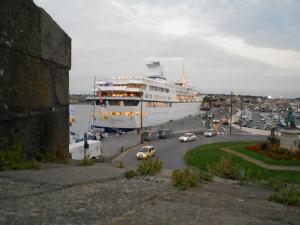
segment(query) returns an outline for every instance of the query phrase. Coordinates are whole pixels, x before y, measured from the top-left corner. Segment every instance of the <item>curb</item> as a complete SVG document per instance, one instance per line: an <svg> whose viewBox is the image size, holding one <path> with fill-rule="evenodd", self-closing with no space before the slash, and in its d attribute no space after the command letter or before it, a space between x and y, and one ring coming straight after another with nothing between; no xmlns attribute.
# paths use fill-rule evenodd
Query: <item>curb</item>
<svg viewBox="0 0 300 225"><path fill-rule="evenodd" d="M120 158L122 157L135 148L138 147L143 146L148 144L146 143L142 143L144 144L137 144L130 147L126 150L122 152L117 153L117 154L112 157L111 162L113 163L119 160L119 158Z"/></svg>

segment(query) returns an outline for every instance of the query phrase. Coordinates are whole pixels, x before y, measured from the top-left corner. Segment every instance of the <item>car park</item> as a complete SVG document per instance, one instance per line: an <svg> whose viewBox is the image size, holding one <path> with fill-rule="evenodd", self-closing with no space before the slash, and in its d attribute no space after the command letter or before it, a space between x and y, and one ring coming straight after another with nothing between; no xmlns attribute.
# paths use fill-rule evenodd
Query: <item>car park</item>
<svg viewBox="0 0 300 225"><path fill-rule="evenodd" d="M154 157L156 152L156 151L154 147L155 146L148 145L147 146L143 146L140 151L136 154L137 159L147 159L151 157Z"/></svg>
<svg viewBox="0 0 300 225"><path fill-rule="evenodd" d="M166 139L174 136L174 134L173 130L169 129L160 129L159 131L158 129L158 134L160 139Z"/></svg>
<svg viewBox="0 0 300 225"><path fill-rule="evenodd" d="M221 123L225 125L228 124L228 117L224 116L221 120Z"/></svg>
<svg viewBox="0 0 300 225"><path fill-rule="evenodd" d="M252 123L251 128L257 129L261 129L262 127L262 125L258 124L253 124Z"/></svg>
<svg viewBox="0 0 300 225"><path fill-rule="evenodd" d="M179 141L183 142L194 141L196 139L196 135L193 133L185 133L183 136L179 137Z"/></svg>
<svg viewBox="0 0 300 225"><path fill-rule="evenodd" d="M218 135L217 134L216 130L214 129L208 129L204 134L205 137L210 137Z"/></svg>
<svg viewBox="0 0 300 225"><path fill-rule="evenodd" d="M148 141L153 141L159 139L159 132L155 130L151 131L144 131L142 135L143 140Z"/></svg>
<svg viewBox="0 0 300 225"><path fill-rule="evenodd" d="M212 123L219 123L220 122L219 119L215 118L212 120Z"/></svg>

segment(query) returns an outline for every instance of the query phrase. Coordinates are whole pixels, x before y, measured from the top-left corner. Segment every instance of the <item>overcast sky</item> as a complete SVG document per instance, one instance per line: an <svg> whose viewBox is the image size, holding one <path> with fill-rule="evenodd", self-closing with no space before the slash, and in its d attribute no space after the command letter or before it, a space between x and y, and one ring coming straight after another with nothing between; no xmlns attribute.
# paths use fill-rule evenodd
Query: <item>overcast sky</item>
<svg viewBox="0 0 300 225"><path fill-rule="evenodd" d="M122 75L143 75L146 70L145 64L158 59L163 66L166 77L170 80L178 80L182 72L182 63L184 62L186 73L189 81L205 93L228 93L232 91L244 94L281 96L286 97L300 97L300 0L187 0L183 1L175 0L70 0L34 0L37 5L45 9L68 34L72 39L72 68L70 72L70 93L88 93L92 87L94 76L98 79L106 79Z"/></svg>

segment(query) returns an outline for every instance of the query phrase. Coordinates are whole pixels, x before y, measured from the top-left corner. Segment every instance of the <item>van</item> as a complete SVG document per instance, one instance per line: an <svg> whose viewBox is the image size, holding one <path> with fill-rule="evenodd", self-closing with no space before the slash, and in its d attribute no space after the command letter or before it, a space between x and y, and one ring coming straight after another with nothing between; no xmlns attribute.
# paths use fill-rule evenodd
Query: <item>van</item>
<svg viewBox="0 0 300 225"><path fill-rule="evenodd" d="M173 130L169 129L161 129L158 131L159 137L160 139L164 139L169 138L174 136L174 134Z"/></svg>
<svg viewBox="0 0 300 225"><path fill-rule="evenodd" d="M147 141L151 141L156 140L159 138L159 133L156 131L144 131L142 135L143 140Z"/></svg>

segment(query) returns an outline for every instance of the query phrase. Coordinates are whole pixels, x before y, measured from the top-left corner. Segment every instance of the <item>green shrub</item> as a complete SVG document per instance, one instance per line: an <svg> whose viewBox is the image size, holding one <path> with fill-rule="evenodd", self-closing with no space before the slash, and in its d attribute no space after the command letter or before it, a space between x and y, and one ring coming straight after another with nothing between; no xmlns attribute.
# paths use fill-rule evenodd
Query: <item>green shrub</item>
<svg viewBox="0 0 300 225"><path fill-rule="evenodd" d="M61 145L58 145L56 149L51 148L37 149L33 150L32 155L33 158L39 161L45 162L60 163L64 163L64 164L68 163L70 158L69 149Z"/></svg>
<svg viewBox="0 0 300 225"><path fill-rule="evenodd" d="M91 166L95 165L96 161L93 159L89 159L85 158L87 159L83 159L80 161L80 165L83 166Z"/></svg>
<svg viewBox="0 0 300 225"><path fill-rule="evenodd" d="M212 164L207 167L207 171L211 174L213 174L227 179L240 180L244 180L248 178L249 176L249 172L244 170L244 168L239 166L238 164L234 164L229 158L223 157L222 156L221 160L214 164Z"/></svg>
<svg viewBox="0 0 300 225"><path fill-rule="evenodd" d="M188 169L178 170L177 169L172 172L172 179L173 185L177 187L180 190L184 190L188 188L189 187L194 187L198 186L199 178L199 173L191 170L187 168Z"/></svg>
<svg viewBox="0 0 300 225"><path fill-rule="evenodd" d="M277 137L273 136L269 136L268 139L268 141L271 142L269 143L273 145L276 144L280 144L280 139Z"/></svg>
<svg viewBox="0 0 300 225"><path fill-rule="evenodd" d="M156 158L154 159L150 159L142 161L137 167L137 172L142 175L154 175L158 173L162 170L162 168L163 162Z"/></svg>
<svg viewBox="0 0 300 225"><path fill-rule="evenodd" d="M55 162L64 163L68 163L68 162L70 158L70 156L68 146L66 149L64 146L60 145L58 145L55 153Z"/></svg>
<svg viewBox="0 0 300 225"><path fill-rule="evenodd" d="M128 170L130 171L126 171L124 174L125 178L130 179L131 179L137 176L139 174L134 170Z"/></svg>
<svg viewBox="0 0 300 225"><path fill-rule="evenodd" d="M22 145L18 142L9 143L7 138L1 138L0 141L0 170L9 170L30 169L39 169L39 164L35 161L31 161L26 159L25 156L22 151Z"/></svg>
<svg viewBox="0 0 300 225"><path fill-rule="evenodd" d="M199 181L202 182L212 182L213 180L213 175L214 177L213 173L209 172L207 172L200 170L199 173Z"/></svg>
<svg viewBox="0 0 300 225"><path fill-rule="evenodd" d="M267 150L268 148L268 143L264 142L260 144L261 149L263 150Z"/></svg>
<svg viewBox="0 0 300 225"><path fill-rule="evenodd" d="M267 181L267 185L276 191L278 191L284 188L285 186L286 188L286 184L284 180L278 177L274 177L276 178L271 178Z"/></svg>
<svg viewBox="0 0 300 225"><path fill-rule="evenodd" d="M269 197L269 200L272 201L285 204L287 205L300 206L300 191L295 188L295 186L291 185L286 185L286 186L282 188L277 192L273 194Z"/></svg>

